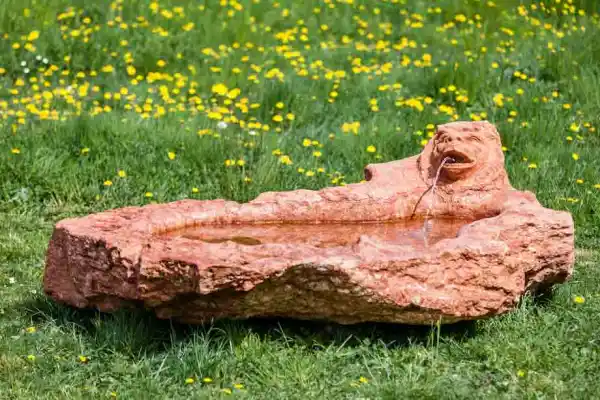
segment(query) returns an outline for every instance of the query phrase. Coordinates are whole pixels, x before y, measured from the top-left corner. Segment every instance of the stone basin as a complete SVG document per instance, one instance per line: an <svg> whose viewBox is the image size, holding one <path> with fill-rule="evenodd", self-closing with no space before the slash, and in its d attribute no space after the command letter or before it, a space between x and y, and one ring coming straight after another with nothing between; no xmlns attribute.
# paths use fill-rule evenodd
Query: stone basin
<svg viewBox="0 0 600 400"><path fill-rule="evenodd" d="M161 318L171 318L190 323L201 323L217 318L286 317L335 321L346 324L370 321L421 324L477 319L501 314L513 309L525 293L544 290L571 277L574 260L574 227L570 213L543 208L532 193L515 190L508 182L498 132L489 122L457 122L438 126L436 134L420 155L365 167L366 182L312 191L265 192L247 204L223 200L191 200L118 209L58 222L49 245L44 280L45 292L58 301L77 307L111 311L125 307L147 307ZM453 160L447 165L441 160Z"/></svg>
<svg viewBox="0 0 600 400"><path fill-rule="evenodd" d="M204 226L189 227L164 233L165 237L185 239L210 243L221 243L230 242L248 246L252 246L272 244L299 245L309 245L318 248L347 247L345 251L351 251L352 247L360 242L362 237L373 239L387 244L408 246L425 251L427 247L443 239L455 238L461 228L470 222L465 220L439 219L425 225L423 220L415 220L399 222L375 223L335 223L315 224L299 223L277 224L251 224Z"/></svg>

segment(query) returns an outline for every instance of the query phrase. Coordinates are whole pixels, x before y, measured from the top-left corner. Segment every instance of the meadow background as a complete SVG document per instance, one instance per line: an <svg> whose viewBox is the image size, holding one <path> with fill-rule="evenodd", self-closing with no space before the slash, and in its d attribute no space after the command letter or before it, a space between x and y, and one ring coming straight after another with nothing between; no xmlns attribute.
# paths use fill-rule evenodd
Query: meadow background
<svg viewBox="0 0 600 400"><path fill-rule="evenodd" d="M2 0L0 16L0 399L129 398L372 398L596 398L600 389L600 254L600 138L600 6L593 0L514 1L456 0L193 1L189 0ZM438 328L371 324L349 326L281 320L222 321L199 328L160 321L143 312L106 315L59 306L44 297L41 287L45 251L55 221L121 206L171 201L185 198L250 200L263 191L319 188L361 181L365 164L393 160L418 153L439 124L456 120L490 120L501 132L510 180L519 189L534 191L544 206L571 212L576 224L577 262L573 279L541 299L526 298L515 312L495 319Z"/></svg>

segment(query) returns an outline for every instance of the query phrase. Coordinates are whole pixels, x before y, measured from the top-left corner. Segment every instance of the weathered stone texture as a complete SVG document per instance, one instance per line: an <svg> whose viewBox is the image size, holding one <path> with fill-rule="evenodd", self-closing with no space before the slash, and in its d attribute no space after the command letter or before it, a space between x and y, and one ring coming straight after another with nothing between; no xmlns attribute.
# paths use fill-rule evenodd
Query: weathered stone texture
<svg viewBox="0 0 600 400"><path fill-rule="evenodd" d="M494 126L486 122L459 122L442 125L421 154L402 160L366 166L366 182L322 189L264 193L247 203L220 200L200 201L187 200L166 204L124 208L58 222L48 248L44 284L46 293L58 301L78 307L95 307L106 312L139 304L154 310L159 317L197 323L220 317L284 316L305 319L323 319L346 323L377 321L425 324L441 319L445 322L483 318L510 311L525 292L544 289L571 276L574 260L574 229L571 214L542 207L533 194L512 189L506 174L499 136ZM426 214L433 217L429 244L425 245L419 229ZM434 192L430 187L442 160L450 156L453 162L442 167L439 182Z"/></svg>

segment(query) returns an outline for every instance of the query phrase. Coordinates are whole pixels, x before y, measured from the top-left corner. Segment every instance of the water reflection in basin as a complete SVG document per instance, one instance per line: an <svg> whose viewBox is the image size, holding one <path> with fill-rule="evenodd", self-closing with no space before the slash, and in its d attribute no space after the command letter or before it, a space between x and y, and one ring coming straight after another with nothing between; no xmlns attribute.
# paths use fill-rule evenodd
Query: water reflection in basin
<svg viewBox="0 0 600 400"><path fill-rule="evenodd" d="M207 225L192 227L165 233L167 237L178 237L212 243L232 242L249 246L273 243L289 244L300 243L322 248L344 246L348 246L355 243L364 235L386 243L401 245L409 245L420 247L433 244L443 239L456 237L461 227L473 221L450 219L437 219L424 225L423 221L396 222L390 223L355 223L283 224ZM427 242L424 236L427 232Z"/></svg>

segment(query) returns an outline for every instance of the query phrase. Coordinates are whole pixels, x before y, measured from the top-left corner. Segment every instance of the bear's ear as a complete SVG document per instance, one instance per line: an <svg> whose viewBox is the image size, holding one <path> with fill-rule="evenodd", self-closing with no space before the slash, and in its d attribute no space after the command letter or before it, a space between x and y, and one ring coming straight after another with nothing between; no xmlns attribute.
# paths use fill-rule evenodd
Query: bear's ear
<svg viewBox="0 0 600 400"><path fill-rule="evenodd" d="M501 138L500 134L497 129L496 126L488 121L477 121L482 124L481 125L481 131L484 132L484 133L486 137L495 141L500 142Z"/></svg>

